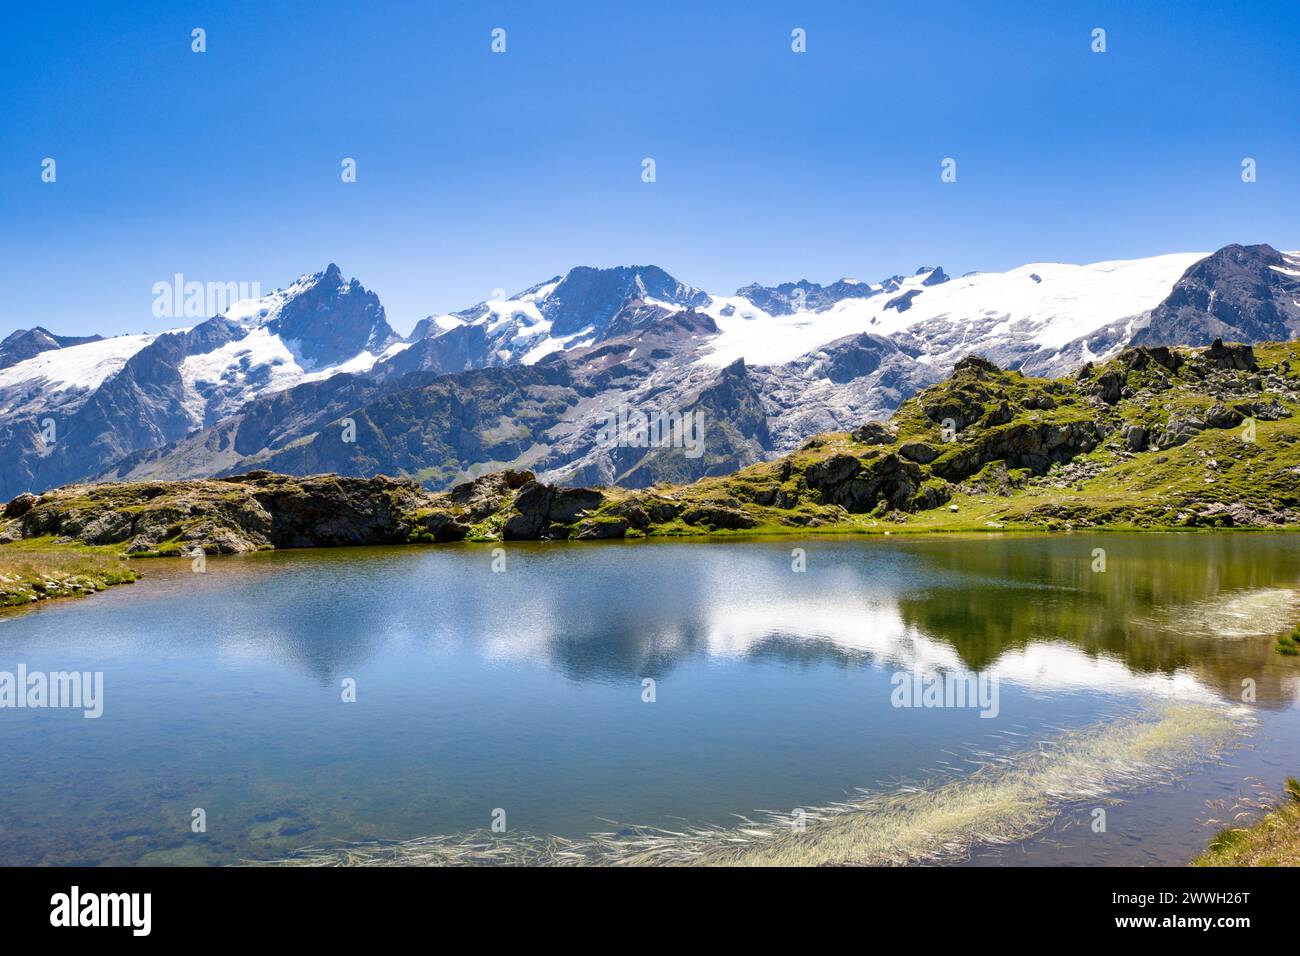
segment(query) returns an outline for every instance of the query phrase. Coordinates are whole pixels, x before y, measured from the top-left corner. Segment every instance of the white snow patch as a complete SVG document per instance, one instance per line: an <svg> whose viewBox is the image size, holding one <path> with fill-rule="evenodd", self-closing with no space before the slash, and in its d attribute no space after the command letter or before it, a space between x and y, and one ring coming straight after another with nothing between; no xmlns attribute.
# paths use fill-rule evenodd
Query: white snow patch
<svg viewBox="0 0 1300 956"><path fill-rule="evenodd" d="M289 300L313 287L319 279L321 274L304 274L287 288L278 289L267 295L259 298L238 301L230 306L223 315L228 319L244 325L262 326L278 317L284 306Z"/></svg>
<svg viewBox="0 0 1300 956"><path fill-rule="evenodd" d="M95 342L48 350L0 371L0 390L19 384L44 382L48 391L57 391L75 387L90 389L96 388L122 367L131 356L154 341L160 333L115 336Z"/></svg>
<svg viewBox="0 0 1300 956"><path fill-rule="evenodd" d="M527 351L520 359L520 363L524 365L532 365L551 353L590 343L581 341L581 336L590 335L593 327L588 326L578 332L563 336L547 336L544 340ZM551 324L546 322L546 328L548 332Z"/></svg>
<svg viewBox="0 0 1300 956"><path fill-rule="evenodd" d="M241 340L228 343L207 353L188 356L181 365L181 373L186 389L185 409L197 426L205 422L208 400L202 393L220 389L224 411L233 411L235 406L261 396L290 388L303 382L323 380L341 372L367 372L379 359L390 358L410 345L396 342L378 355L364 351L341 363L309 372L303 367L291 342L286 342L263 326L257 326Z"/></svg>
<svg viewBox="0 0 1300 956"><path fill-rule="evenodd" d="M897 290L866 299L845 299L823 312L805 311L786 316L770 316L740 297L714 297L707 309L722 333L713 340L713 349L702 361L722 368L743 357L749 364L764 365L790 361L843 336L865 332L890 335L939 318L948 332L970 325L973 346L992 336L1010 334L1047 349L1057 349L1112 322L1150 310L1161 302L1190 265L1205 257L1206 253L1181 253L1143 259L1101 262L1089 265L1031 263L1005 273L975 273L927 288L921 285L924 275L905 278ZM885 308L887 303L913 289L920 289L905 312ZM982 327L989 317L1003 317L993 332ZM730 317L720 314L727 304L736 309Z"/></svg>

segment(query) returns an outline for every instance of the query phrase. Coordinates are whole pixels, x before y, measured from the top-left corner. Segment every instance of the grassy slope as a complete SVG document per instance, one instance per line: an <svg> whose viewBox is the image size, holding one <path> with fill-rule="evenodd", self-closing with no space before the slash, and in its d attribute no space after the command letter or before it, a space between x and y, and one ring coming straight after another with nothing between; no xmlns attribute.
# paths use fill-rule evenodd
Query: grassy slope
<svg viewBox="0 0 1300 956"><path fill-rule="evenodd" d="M1254 442L1243 441L1243 428L1207 429L1177 448L1128 453L1121 440L1126 426L1140 424L1157 432L1172 413L1204 413L1216 400L1188 368L1166 378L1170 387L1159 387L1152 369L1131 372L1114 360L1096 371L1087 381L1035 379L1006 371L989 378L984 410L1006 400L1015 416L1003 425L966 427L956 443L945 443L939 426L922 411L961 393L956 400L978 401L959 379L951 379L906 401L891 421L898 430L898 444L883 449L856 441L847 432L819 436L786 458L749 467L731 476L705 479L688 486L657 486L653 492L688 502L729 501L757 522L742 533L901 532L1020 530L1062 530L1080 526L1116 530L1160 530L1227 525L1225 517L1202 517L1202 513L1217 506L1243 505L1264 511L1300 505L1300 402L1266 393L1257 397L1277 397L1293 417L1256 423ZM962 446L1026 424L1062 424L1103 420L1112 431L1097 449L1075 458L1070 469L1056 469L1040 477L1010 470L1017 487L995 490L999 461L954 487L949 503L913 514L892 510L871 514L853 514L817 505L803 482L809 466L838 454L870 459L916 439L943 450L936 466ZM1260 368L1275 370L1293 392L1300 387L1300 342L1256 346ZM1108 370L1122 371L1133 396L1104 409L1085 394L1091 382ZM810 518L809 524L792 524L790 510L759 505L763 491L775 487L800 496L804 503L793 510ZM676 521L652 527L651 534L693 534L702 530ZM1056 406L1042 411L1023 407L1027 397L1048 395ZM617 500L641 498L641 493L613 491L616 501L601 510L617 510Z"/></svg>
<svg viewBox="0 0 1300 956"><path fill-rule="evenodd" d="M89 594L113 585L135 581L139 575L120 554L79 546L55 546L47 539L31 539L9 544L0 548L0 607L20 606L45 599Z"/></svg>

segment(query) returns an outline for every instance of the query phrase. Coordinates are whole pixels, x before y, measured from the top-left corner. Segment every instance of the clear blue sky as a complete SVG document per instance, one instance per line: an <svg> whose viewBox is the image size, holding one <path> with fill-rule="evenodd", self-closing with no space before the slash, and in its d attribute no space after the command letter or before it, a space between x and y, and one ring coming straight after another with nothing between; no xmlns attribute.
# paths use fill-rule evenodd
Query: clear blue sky
<svg viewBox="0 0 1300 956"><path fill-rule="evenodd" d="M218 4L9 4L0 43L0 333L39 323L64 334L150 330L171 324L151 316L152 284L180 272L199 281L259 281L266 291L333 261L378 293L401 332L425 315L469 306L500 286L512 292L579 264L654 263L709 291L728 292L751 281L870 279L940 263L952 274L1043 261L1095 261L1260 241L1300 249L1300 2L932 3L274 3ZM958 182L940 183L942 158L958 159ZM1106 28L1108 53L1091 53L1091 28ZM357 159L358 183L340 182L342 158ZM1241 183L1240 161L1258 160L1258 183ZM790 52L792 28L807 29L807 54ZM206 28L208 52L191 53L190 30ZM507 53L489 51L492 28L507 29ZM58 182L40 182L40 162L56 158ZM644 156L656 159L658 182L640 181Z"/></svg>

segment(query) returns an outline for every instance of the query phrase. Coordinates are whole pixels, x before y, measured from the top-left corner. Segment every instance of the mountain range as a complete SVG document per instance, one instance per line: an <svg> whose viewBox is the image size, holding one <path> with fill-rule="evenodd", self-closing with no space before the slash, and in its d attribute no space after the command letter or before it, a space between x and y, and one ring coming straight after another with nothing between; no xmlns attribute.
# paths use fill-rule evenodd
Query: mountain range
<svg viewBox="0 0 1300 956"><path fill-rule="evenodd" d="M718 475L791 451L813 434L851 429L866 420L885 418L911 395L942 380L960 359L972 353L1027 375L1061 376L1133 345L1207 345L1215 339L1288 342L1300 333L1300 253L1282 253L1266 245L1230 245L1211 254L1193 253L1082 265L1038 263L1003 272L950 277L936 266L871 282L845 278L824 286L804 280L716 295L686 284L656 266L578 267L511 296L421 320L406 338L390 328L380 298L332 264L266 296L241 302L195 326L151 334L71 338L38 327L12 333L0 345L0 498L77 481L164 479L228 475L252 471L408 476L435 491L498 467L527 468L551 483L638 486ZM704 413L704 454L693 458L679 448L613 445L597 440L602 424L621 409Z"/></svg>

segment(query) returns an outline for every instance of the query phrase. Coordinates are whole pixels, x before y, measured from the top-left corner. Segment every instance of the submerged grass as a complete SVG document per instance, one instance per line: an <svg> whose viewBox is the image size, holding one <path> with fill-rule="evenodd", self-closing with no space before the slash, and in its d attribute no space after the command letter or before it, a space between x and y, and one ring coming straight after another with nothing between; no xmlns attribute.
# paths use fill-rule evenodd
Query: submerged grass
<svg viewBox="0 0 1300 956"><path fill-rule="evenodd" d="M1230 867L1300 866L1300 781L1290 777L1286 783L1284 796L1280 798L1267 795L1254 801L1241 801L1233 806L1234 821L1255 817L1254 821L1245 827L1233 826L1223 829L1214 839L1206 851L1193 864L1197 866Z"/></svg>
<svg viewBox="0 0 1300 956"><path fill-rule="evenodd" d="M960 859L978 845L1006 844L1027 838L1048 827L1066 804L1081 800L1111 799L1115 793L1167 781L1192 762L1214 758L1236 738L1250 719L1242 708L1177 703L1147 715L1068 732L1032 751L1011 756L991 756L973 773L936 786L903 788L889 793L862 793L850 800L806 811L803 830L793 828L789 814L760 814L757 819L741 818L736 826L696 826L677 829L627 827L578 839L522 834L497 837L481 833L434 836L398 843L309 848L263 865L333 866L584 865L904 865Z"/></svg>

